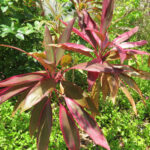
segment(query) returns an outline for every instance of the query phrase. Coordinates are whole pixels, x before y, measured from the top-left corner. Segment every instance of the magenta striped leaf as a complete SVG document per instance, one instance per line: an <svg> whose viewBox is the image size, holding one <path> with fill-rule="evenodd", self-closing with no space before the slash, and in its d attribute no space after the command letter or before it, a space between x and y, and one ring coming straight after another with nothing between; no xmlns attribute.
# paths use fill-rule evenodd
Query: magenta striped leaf
<svg viewBox="0 0 150 150"><path fill-rule="evenodd" d="M112 67L109 65L105 63L103 64L97 63L85 62L87 63L82 63L74 66L69 69L81 69L86 71L97 72L103 72L110 73L114 73L114 71L113 67Z"/></svg>
<svg viewBox="0 0 150 150"><path fill-rule="evenodd" d="M72 30L74 33L75 33L87 42L91 44L93 48L94 46L87 35L84 33L73 27ZM60 20L63 24L67 26L68 24L61 20Z"/></svg>
<svg viewBox="0 0 150 150"><path fill-rule="evenodd" d="M125 41L131 37L131 36L137 32L139 28L137 27L136 27L132 29L131 30L120 35L112 41L114 42L112 43L116 44L120 44L120 43Z"/></svg>
<svg viewBox="0 0 150 150"><path fill-rule="evenodd" d="M87 80L88 84L88 90L90 91L93 85L97 79L99 75L99 73L98 72L94 72L88 71L88 76Z"/></svg>
<svg viewBox="0 0 150 150"><path fill-rule="evenodd" d="M81 53L81 54L91 57L93 56L89 53L92 52L93 52L93 50L88 48L83 45L72 43L62 43L64 44L59 44L59 46L62 46L60 47L66 50L77 52Z"/></svg>
<svg viewBox="0 0 150 150"><path fill-rule="evenodd" d="M58 43L65 43L69 41L73 26L73 25L75 21L75 19L74 19L70 21L65 29L60 37L58 41ZM56 48L56 63L57 65L64 54L64 49L60 48Z"/></svg>
<svg viewBox="0 0 150 150"><path fill-rule="evenodd" d="M146 55L150 55L150 53L143 51L130 49L124 49L124 52L129 52L135 54Z"/></svg>
<svg viewBox="0 0 150 150"><path fill-rule="evenodd" d="M46 96L47 96L49 92L50 92L55 88L56 84L54 80L50 78L49 78L38 82L30 91L26 97L25 102L24 100L24 105L22 107L21 112L25 111L25 110L29 109L33 106L37 104L39 102Z"/></svg>
<svg viewBox="0 0 150 150"><path fill-rule="evenodd" d="M0 90L0 104L1 104L10 98L20 93L34 85L35 84L26 84L22 85L18 85L13 87L7 87L5 88Z"/></svg>
<svg viewBox="0 0 150 150"><path fill-rule="evenodd" d="M119 44L120 47L125 48L131 48L139 46L143 46L143 45L147 44L147 41L143 40L142 41L132 42L126 42Z"/></svg>
<svg viewBox="0 0 150 150"><path fill-rule="evenodd" d="M105 34L111 22L113 14L114 2L114 0L103 0L102 9L101 23L100 28L100 32L103 34Z"/></svg>
<svg viewBox="0 0 150 150"><path fill-rule="evenodd" d="M73 119L71 114L66 110L64 106L60 104L59 118L60 120L60 127L62 131L64 139L69 150L79 150L80 148L80 143L79 132L75 123Z"/></svg>
<svg viewBox="0 0 150 150"><path fill-rule="evenodd" d="M100 41L98 37L95 32L94 32L90 30L86 30L86 28L94 29L98 30L98 26L97 25L92 19L89 14L86 10L82 10L81 14L82 13L81 15L79 12L79 25L83 33L85 33L89 38L91 42L94 46L96 49L99 44L100 46Z"/></svg>
<svg viewBox="0 0 150 150"><path fill-rule="evenodd" d="M33 82L42 80L45 76L46 77L47 76L43 73L44 74L40 73L36 73L37 72L33 73L30 73L17 75L6 79L7 80L0 81L0 87L16 86L17 85Z"/></svg>
<svg viewBox="0 0 150 150"><path fill-rule="evenodd" d="M37 142L37 149L40 150L48 150L49 139L51 131L52 123L52 110L50 100L48 99L44 105L40 114L40 116L38 124Z"/></svg>
<svg viewBox="0 0 150 150"><path fill-rule="evenodd" d="M80 106L75 102L73 100L66 97L65 96L65 100L69 110L71 113L73 117L77 122L82 129L88 134L95 143L103 147L108 150L110 150L110 148L101 130L94 119Z"/></svg>
<svg viewBox="0 0 150 150"><path fill-rule="evenodd" d="M54 48L52 47L46 46L49 44L53 44L52 38L50 34L50 32L47 26L45 26L44 40L44 48L45 46L46 56L47 60L53 63L55 62L54 57L55 59L54 54Z"/></svg>
<svg viewBox="0 0 150 150"><path fill-rule="evenodd" d="M34 135L35 131L37 130L39 123L39 119L41 116L41 114L43 110L44 104L47 102L48 98L49 97L45 97L44 99L39 102L39 103L35 105L31 113L30 123L29 130L30 136Z"/></svg>

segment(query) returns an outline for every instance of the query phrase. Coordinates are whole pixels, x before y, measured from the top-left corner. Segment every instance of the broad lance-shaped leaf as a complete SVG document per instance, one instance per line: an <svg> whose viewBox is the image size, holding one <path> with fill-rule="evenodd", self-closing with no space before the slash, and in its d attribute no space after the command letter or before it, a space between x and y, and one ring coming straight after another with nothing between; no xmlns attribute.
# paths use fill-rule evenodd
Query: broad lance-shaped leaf
<svg viewBox="0 0 150 150"><path fill-rule="evenodd" d="M95 102L95 100L96 102L94 93L93 91L93 96L91 93L91 97L85 92L82 90L82 88L76 85L71 82L67 81L62 81L60 85L61 89L61 93L65 95L67 97L75 100L75 102L76 102L81 106L86 108L95 114L98 114L98 110L96 106L97 106Z"/></svg>
<svg viewBox="0 0 150 150"><path fill-rule="evenodd" d="M71 114L68 112L64 106L60 104L59 117L61 131L62 131L65 142L69 150L79 150L80 148L80 143L79 132L75 123L73 119Z"/></svg>
<svg viewBox="0 0 150 150"><path fill-rule="evenodd" d="M85 62L87 63L82 63L74 66L69 69L81 69L87 71L97 72L101 72L114 73L114 69L110 66L106 65L108 64L103 64L97 63Z"/></svg>
<svg viewBox="0 0 150 150"><path fill-rule="evenodd" d="M25 111L25 110L29 109L33 106L39 102L46 96L47 96L47 94L55 88L56 84L53 79L49 78L48 78L46 79L45 79L37 83L31 90L28 94L26 98L23 106L22 107L21 112Z"/></svg>
<svg viewBox="0 0 150 150"><path fill-rule="evenodd" d="M87 35L91 42L94 46L96 49L99 44L100 46L100 41L98 37L95 32L93 32L90 30L86 30L86 28L94 29L98 30L98 26L96 24L92 19L86 10L82 10L82 12L80 13L78 13L79 21L79 25L83 33L85 33Z"/></svg>
<svg viewBox="0 0 150 150"><path fill-rule="evenodd" d="M120 76L129 86L129 87L133 89L139 94L145 104L144 98L141 91L135 81L130 77L124 74L120 74Z"/></svg>
<svg viewBox="0 0 150 150"><path fill-rule="evenodd" d="M143 46L143 45L147 44L147 41L143 40L142 41L132 42L126 42L119 44L120 47L125 48L131 48L139 46Z"/></svg>
<svg viewBox="0 0 150 150"><path fill-rule="evenodd" d="M109 84L107 79L109 75L110 74L104 73L102 73L101 78L101 85L102 89L101 87L103 98L105 101L106 99L106 97L109 96L110 92L110 89Z"/></svg>
<svg viewBox="0 0 150 150"><path fill-rule="evenodd" d="M135 115L137 115L137 111L136 106L134 100L130 94L128 90L124 84L120 84L120 87L123 93L125 94L129 101L132 106L133 112L134 110ZM121 80L121 82L122 82L122 81Z"/></svg>
<svg viewBox="0 0 150 150"><path fill-rule="evenodd" d="M30 136L34 135L34 134L38 127L39 123L39 119L41 116L41 114L43 110L45 104L48 100L48 97L44 97L46 98L42 98L44 99L42 100L37 104L35 105L31 113L30 123L29 130Z"/></svg>
<svg viewBox="0 0 150 150"><path fill-rule="evenodd" d="M47 60L54 63L55 61L54 52L54 48L52 47L46 46L49 44L53 44L52 38L50 34L50 32L47 26L45 26L44 40L44 45L46 53L46 56Z"/></svg>
<svg viewBox="0 0 150 150"><path fill-rule="evenodd" d="M72 30L74 33L75 33L87 42L91 44L94 49L94 46L87 35L84 33L73 27ZM61 20L60 20L63 24L67 26L68 24Z"/></svg>
<svg viewBox="0 0 150 150"><path fill-rule="evenodd" d="M75 102L73 100L66 97L64 97L69 110L71 113L73 117L77 122L82 129L83 127L83 129L91 138L95 143L103 147L108 150L110 150L110 148L101 130L94 119L81 107Z"/></svg>
<svg viewBox="0 0 150 150"><path fill-rule="evenodd" d="M40 115L39 122L37 137L37 149L40 150L48 150L49 139L51 131L52 123L52 110L50 100L48 99L44 105Z"/></svg>
<svg viewBox="0 0 150 150"><path fill-rule="evenodd" d="M116 44L120 44L120 43L125 41L131 37L131 36L137 32L139 28L137 27L136 27L132 29L131 30L120 35L112 41L114 42L112 43Z"/></svg>
<svg viewBox="0 0 150 150"><path fill-rule="evenodd" d="M58 43L65 43L69 41L72 29L75 19L74 19L70 21L65 29L60 37L58 41ZM60 48L56 48L56 63L57 65L64 54L64 49Z"/></svg>
<svg viewBox="0 0 150 150"><path fill-rule="evenodd" d="M87 56L91 57L93 56L89 53L92 52L93 52L93 50L88 48L83 45L72 43L63 43L65 44L61 44L57 45L64 49L70 51L78 52L82 54Z"/></svg>
<svg viewBox="0 0 150 150"><path fill-rule="evenodd" d="M4 89L0 90L1 91L0 94L0 104L1 104L10 98L20 93L29 88L33 86L35 84L25 84L23 85L19 85L12 87L7 87Z"/></svg>
<svg viewBox="0 0 150 150"><path fill-rule="evenodd" d="M43 73L44 74L40 73L42 74L38 73L40 74L36 73L29 73L25 74L22 74L11 77L6 79L2 81L0 81L0 87L5 87L14 86L27 83L29 82L33 83L32 82L43 80L42 79L45 77L47 76Z"/></svg>
<svg viewBox="0 0 150 150"><path fill-rule="evenodd" d="M114 0L103 0L102 9L102 15L101 19L100 32L103 34L105 34L111 22L113 14L114 4Z"/></svg>
<svg viewBox="0 0 150 150"><path fill-rule="evenodd" d="M117 78L111 75L110 74L107 78L109 86L110 92L110 96L112 99L112 101L115 105L116 97L118 92L119 86L119 82Z"/></svg>

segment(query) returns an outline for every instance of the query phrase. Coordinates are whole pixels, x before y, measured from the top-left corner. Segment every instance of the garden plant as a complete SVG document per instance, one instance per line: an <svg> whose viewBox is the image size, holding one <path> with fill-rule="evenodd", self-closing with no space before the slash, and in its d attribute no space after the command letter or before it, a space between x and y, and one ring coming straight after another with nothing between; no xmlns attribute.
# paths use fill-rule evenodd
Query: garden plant
<svg viewBox="0 0 150 150"><path fill-rule="evenodd" d="M146 106L145 100L141 91L135 81L132 77L138 77L143 79L150 80L150 73L145 71L139 70L137 66L127 65L123 63L133 59L137 63L137 55L150 55L148 52L132 49L147 44L147 41L143 40L134 42L128 42L127 40L138 31L138 26L120 35L113 40L109 40L109 27L112 20L115 0L103 0L101 4L102 6L102 10L96 7L96 10L100 10L98 17L99 24L98 25L90 15L90 11L84 6L83 8L83 1L77 0L78 1L71 0L75 7L78 18L78 23L81 30L73 27L76 18L67 23L60 19L60 20L66 27L62 33L60 34L58 38L51 36L49 28L45 26L44 40L43 41L44 52L28 52L16 47L4 44L0 44L1 46L17 50L26 54L26 55L35 59L43 66L44 70L35 72L17 75L8 78L4 80L0 81L0 104L1 104L12 97L18 95L18 100L14 108L13 115L19 110L23 112L27 110L31 110L31 115L29 131L31 136L36 135L37 139L37 150L47 150L53 122L53 115L52 104L55 103L55 107L59 107L59 117L60 127L67 147L71 150L80 150L80 144L79 127L83 129L93 141L96 144L108 150L110 150L110 147L101 129L95 120L95 116L99 114L99 106L100 92L102 92L102 97L105 101L110 98L115 105L118 92L121 89L128 99L132 106L134 112L137 117L138 113L135 102L130 93L128 88L135 90L139 95ZM78 69L86 71L87 75L88 89L83 89L74 83L67 80L65 74L71 70L78 70ZM65 55L65 50L72 51L81 55L85 55L89 57L90 61L71 66L72 59L70 55ZM72 31L78 36L87 42L89 47L81 44L73 43L69 43ZM89 2L94 2L86 0L87 4ZM95 1L96 4L99 3Z"/></svg>

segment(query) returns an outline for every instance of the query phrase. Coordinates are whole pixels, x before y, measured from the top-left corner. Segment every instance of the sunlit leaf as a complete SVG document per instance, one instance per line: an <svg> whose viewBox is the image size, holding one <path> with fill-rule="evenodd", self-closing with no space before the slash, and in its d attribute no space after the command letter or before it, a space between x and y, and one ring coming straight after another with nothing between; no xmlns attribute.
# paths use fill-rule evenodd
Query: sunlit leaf
<svg viewBox="0 0 150 150"><path fill-rule="evenodd" d="M54 48L52 47L46 46L49 44L53 44L52 38L50 34L50 32L47 26L45 26L44 40L44 48L45 46L46 56L47 60L54 63L55 62L54 53Z"/></svg>
<svg viewBox="0 0 150 150"><path fill-rule="evenodd" d="M73 117L77 122L82 129L83 127L83 129L91 138L95 143L105 148L105 149L110 150L110 148L101 130L94 119L81 107L76 103L72 100L66 97L65 96L65 100L69 110L71 113Z"/></svg>
<svg viewBox="0 0 150 150"><path fill-rule="evenodd" d="M72 29L75 19L74 19L70 21L65 29L60 37L58 41L58 43L65 43L69 41ZM61 58L64 54L64 49L60 48L56 48L56 64L58 64Z"/></svg>
<svg viewBox="0 0 150 150"><path fill-rule="evenodd" d="M53 79L49 78L44 80L43 80L37 83L31 90L28 94L25 100L24 105L23 105L21 110L22 112L28 109L29 109L36 104L41 101L44 97L48 95L48 93L54 89L56 85L56 84Z"/></svg>
<svg viewBox="0 0 150 150"><path fill-rule="evenodd" d="M71 114L66 110L64 106L60 104L59 118L60 120L60 127L62 131L64 139L69 150L79 150L80 148L80 143L79 132L75 123L73 119Z"/></svg>
<svg viewBox="0 0 150 150"><path fill-rule="evenodd" d="M113 13L114 4L114 0L103 0L102 7L102 14L101 19L100 32L103 34L105 34L107 30L107 29L109 26L112 19Z"/></svg>

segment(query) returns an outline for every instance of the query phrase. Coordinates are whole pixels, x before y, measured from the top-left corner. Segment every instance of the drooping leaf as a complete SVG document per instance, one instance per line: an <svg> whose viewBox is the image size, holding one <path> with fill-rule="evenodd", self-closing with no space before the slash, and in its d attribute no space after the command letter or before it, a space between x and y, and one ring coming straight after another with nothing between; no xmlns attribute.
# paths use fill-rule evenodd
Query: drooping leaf
<svg viewBox="0 0 150 150"><path fill-rule="evenodd" d="M96 109L94 110L98 113L92 112L93 115L98 114L99 106L100 93L101 87L100 82L100 78L98 78L96 82L94 84L92 88L91 95L91 99Z"/></svg>
<svg viewBox="0 0 150 150"><path fill-rule="evenodd" d="M129 86L131 88L137 92L139 94L145 104L144 98L141 91L136 83L133 79L126 75L122 74L120 74L120 76Z"/></svg>
<svg viewBox="0 0 150 150"><path fill-rule="evenodd" d="M103 34L105 34L111 22L113 14L114 4L114 0L103 0L102 9L101 23L100 28L100 32Z"/></svg>
<svg viewBox="0 0 150 150"><path fill-rule="evenodd" d="M44 97L48 95L48 93L54 89L56 85L56 84L53 79L49 78L38 82L31 90L28 94L26 98L23 106L22 107L21 112L25 111L25 110L29 109L36 104L41 101Z"/></svg>
<svg viewBox="0 0 150 150"><path fill-rule="evenodd" d="M128 90L124 84L120 84L120 87L124 94L125 94L129 101L132 106L133 112L134 110L135 115L137 115L137 111L136 106L134 100L130 94Z"/></svg>
<svg viewBox="0 0 150 150"><path fill-rule="evenodd" d="M116 44L120 44L120 43L125 41L131 37L131 36L137 32L139 28L137 27L136 27L132 29L131 30L120 35L112 41L114 42L112 43Z"/></svg>
<svg viewBox="0 0 150 150"><path fill-rule="evenodd" d="M66 97L65 96L65 100L69 110L71 113L73 117L77 122L82 129L83 127L83 129L91 138L95 143L103 147L108 150L110 150L110 148L101 130L94 119L81 107L75 102L73 100Z"/></svg>
<svg viewBox="0 0 150 150"><path fill-rule="evenodd" d="M12 113L12 117L14 117L14 116L18 110L22 107L23 104L24 106L24 102L25 98L31 89L33 87L31 87L26 90L22 92L18 95L17 101L15 105Z"/></svg>
<svg viewBox="0 0 150 150"><path fill-rule="evenodd" d="M88 90L90 91L92 87L99 75L99 73L98 72L94 72L88 71L88 75L87 79L88 85Z"/></svg>
<svg viewBox="0 0 150 150"><path fill-rule="evenodd" d="M6 79L1 81L0 82L0 87L4 87L8 86L6 87L13 86L14 86L27 83L31 83L33 82L42 80L45 76L46 78L46 76L43 72L43 74L38 73L34 72L36 73L30 73L17 75Z"/></svg>
<svg viewBox="0 0 150 150"><path fill-rule="evenodd" d="M60 104L59 118L60 122L60 127L62 131L65 142L69 150L79 150L80 148L80 143L79 132L75 123L70 113L66 110L64 106Z"/></svg>
<svg viewBox="0 0 150 150"><path fill-rule="evenodd" d="M35 84L25 84L23 85L19 85L12 87L7 87L1 90L0 91L1 91L0 94L0 104L1 104L10 98L20 93L29 88L33 86Z"/></svg>
<svg viewBox="0 0 150 150"><path fill-rule="evenodd" d="M101 87L103 98L105 101L106 99L106 97L109 96L110 92L110 89L109 84L107 79L109 75L110 77L110 75L106 73L102 73L101 78L101 85L102 89Z"/></svg>
<svg viewBox="0 0 150 150"><path fill-rule="evenodd" d="M47 26L45 26L44 40L44 45L46 53L46 56L47 60L54 63L55 61L54 52L54 48L52 47L46 46L49 44L53 44L52 38L50 34L50 32Z"/></svg>
<svg viewBox="0 0 150 150"><path fill-rule="evenodd" d="M119 86L119 82L117 78L116 78L112 75L111 75L107 77L108 82L110 91L110 97L112 98L112 102L115 103L117 94L118 92Z"/></svg>
<svg viewBox="0 0 150 150"><path fill-rule="evenodd" d="M65 43L69 41L72 29L75 19L74 19L70 21L65 29L60 37L58 41L58 43ZM64 54L64 49L60 48L56 48L56 64L58 64L61 58Z"/></svg>
<svg viewBox="0 0 150 150"><path fill-rule="evenodd" d="M31 113L30 123L29 130L30 136L33 136L38 127L39 123L39 119L41 116L41 114L43 110L44 106L48 99L48 97L45 97L44 99L39 102L39 103L35 105Z"/></svg>
<svg viewBox="0 0 150 150"><path fill-rule="evenodd" d="M49 139L51 131L52 121L52 112L50 100L48 99L44 105L40 115L39 122L37 137L37 149L40 150L48 150Z"/></svg>

